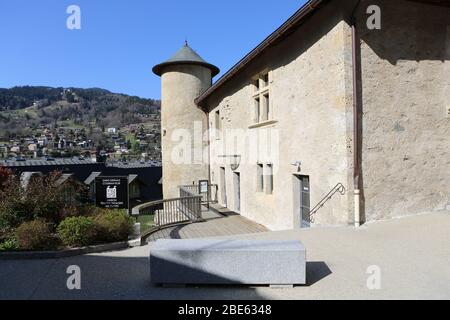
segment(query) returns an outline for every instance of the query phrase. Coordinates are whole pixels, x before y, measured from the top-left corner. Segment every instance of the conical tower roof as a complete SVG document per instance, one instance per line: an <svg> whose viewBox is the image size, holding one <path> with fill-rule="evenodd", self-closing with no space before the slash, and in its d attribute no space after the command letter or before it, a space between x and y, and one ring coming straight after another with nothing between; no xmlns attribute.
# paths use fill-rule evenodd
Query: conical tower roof
<svg viewBox="0 0 450 320"><path fill-rule="evenodd" d="M210 69L212 73L212 77L213 77L220 73L219 68L207 62L203 59L191 48L189 46L186 41L186 43L176 54L166 61L162 63L157 65L153 68L153 72L159 76L161 76L165 67L173 65L188 64L200 65L206 67Z"/></svg>

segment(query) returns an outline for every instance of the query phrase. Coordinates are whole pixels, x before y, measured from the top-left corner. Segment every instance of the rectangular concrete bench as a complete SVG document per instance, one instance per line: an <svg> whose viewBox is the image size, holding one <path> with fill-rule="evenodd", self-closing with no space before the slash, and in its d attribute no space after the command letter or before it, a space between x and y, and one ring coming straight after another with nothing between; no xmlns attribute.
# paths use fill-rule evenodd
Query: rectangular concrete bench
<svg viewBox="0 0 450 320"><path fill-rule="evenodd" d="M155 284L163 285L222 284L261 285L282 286L302 285L306 283L306 250L300 241L270 241L248 240L213 240L200 239L196 240L158 240L150 249L150 267L151 281Z"/></svg>

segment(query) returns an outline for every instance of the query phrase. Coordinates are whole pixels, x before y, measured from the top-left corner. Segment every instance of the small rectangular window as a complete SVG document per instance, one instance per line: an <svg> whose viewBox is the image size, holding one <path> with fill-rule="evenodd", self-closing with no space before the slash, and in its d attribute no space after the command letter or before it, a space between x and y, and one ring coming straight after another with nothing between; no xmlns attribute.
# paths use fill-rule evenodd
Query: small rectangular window
<svg viewBox="0 0 450 320"><path fill-rule="evenodd" d="M259 123L260 121L260 100L261 99L257 98L255 100L255 120L254 118L255 123Z"/></svg>
<svg viewBox="0 0 450 320"><path fill-rule="evenodd" d="M216 111L215 116L215 123L216 135L216 139L220 139L221 129L221 124L220 111Z"/></svg>
<svg viewBox="0 0 450 320"><path fill-rule="evenodd" d="M270 108L270 103L269 94L267 94L263 96L263 106L262 117L262 121L266 121L269 120Z"/></svg>
<svg viewBox="0 0 450 320"><path fill-rule="evenodd" d="M263 192L264 190L264 176L263 169L264 169L262 164L258 164L257 167L257 192Z"/></svg>
<svg viewBox="0 0 450 320"><path fill-rule="evenodd" d="M265 177L266 184L265 188L266 194L272 194L273 192L273 166L274 165L270 164L266 166L266 179Z"/></svg>
<svg viewBox="0 0 450 320"><path fill-rule="evenodd" d="M259 92L260 86L260 80L258 77L255 81L254 79L254 84L257 92L258 90Z"/></svg>
<svg viewBox="0 0 450 320"><path fill-rule="evenodd" d="M264 83L264 87L267 87L269 84L269 73L268 73L264 75L263 78Z"/></svg>

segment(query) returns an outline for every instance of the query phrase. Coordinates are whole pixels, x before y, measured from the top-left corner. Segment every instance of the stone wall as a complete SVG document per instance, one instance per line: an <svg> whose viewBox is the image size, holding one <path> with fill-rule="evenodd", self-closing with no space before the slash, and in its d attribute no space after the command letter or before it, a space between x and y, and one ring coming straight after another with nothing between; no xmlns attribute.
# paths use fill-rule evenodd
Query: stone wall
<svg viewBox="0 0 450 320"><path fill-rule="evenodd" d="M206 114L195 105L194 100L211 85L211 71L203 66L189 65L167 66L162 76L162 149L163 171L163 191L165 199L179 198L179 185L191 185L201 179L208 179L208 167L204 157L205 142L203 140L203 134L207 129Z"/></svg>
<svg viewBox="0 0 450 320"><path fill-rule="evenodd" d="M363 172L365 196L365 213L368 221L448 209L450 190L450 118L448 114L450 106L450 9L405 1L372 0L362 1L359 11L358 31L361 41L363 120ZM382 13L382 30L367 30L365 11L368 5L379 5Z"/></svg>

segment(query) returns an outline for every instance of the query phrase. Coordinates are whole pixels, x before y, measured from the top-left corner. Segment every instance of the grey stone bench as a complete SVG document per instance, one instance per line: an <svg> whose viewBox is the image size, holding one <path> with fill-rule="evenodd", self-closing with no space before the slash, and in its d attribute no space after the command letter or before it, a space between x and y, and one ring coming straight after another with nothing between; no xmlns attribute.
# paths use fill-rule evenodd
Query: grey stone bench
<svg viewBox="0 0 450 320"><path fill-rule="evenodd" d="M300 241L266 241L244 240L213 240L199 239L197 240L158 240L152 247L150 251L150 271L152 283L167 286L200 284L232 284L255 285L287 286L306 284L306 250Z"/></svg>

